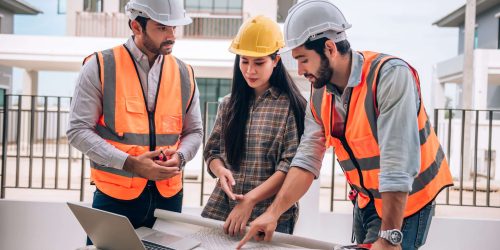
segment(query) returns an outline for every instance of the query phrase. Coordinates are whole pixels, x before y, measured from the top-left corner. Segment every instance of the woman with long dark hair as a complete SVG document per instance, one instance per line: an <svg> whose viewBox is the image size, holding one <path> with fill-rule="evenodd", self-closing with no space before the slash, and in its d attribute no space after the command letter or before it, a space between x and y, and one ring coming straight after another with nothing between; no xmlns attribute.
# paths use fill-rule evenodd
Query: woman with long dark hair
<svg viewBox="0 0 500 250"><path fill-rule="evenodd" d="M204 151L204 157L211 175L219 180L203 211L201 216L225 221L224 230L227 234L234 235L243 233L247 224L265 211L282 185L298 146L300 138L303 132L306 101L300 93L287 72L277 52L284 44L282 33L277 23L263 16L256 16L248 20L242 25L229 50L236 54L231 94L223 99L219 106L215 124ZM298 216L298 204L296 204L280 217L276 231L291 234Z"/></svg>

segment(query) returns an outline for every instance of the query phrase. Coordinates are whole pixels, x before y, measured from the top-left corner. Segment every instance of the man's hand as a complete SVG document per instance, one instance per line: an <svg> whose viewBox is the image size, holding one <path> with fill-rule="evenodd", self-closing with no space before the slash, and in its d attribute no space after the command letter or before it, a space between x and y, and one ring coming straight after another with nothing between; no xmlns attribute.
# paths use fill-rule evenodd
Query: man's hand
<svg viewBox="0 0 500 250"><path fill-rule="evenodd" d="M155 151L147 152L142 154L138 156L133 156L129 155L125 161L123 169L126 171L136 174L140 177L155 181L160 180L168 179L181 173L179 172L177 167L166 167L159 164L167 164L167 162L157 161L153 159L161 154L160 150Z"/></svg>
<svg viewBox="0 0 500 250"><path fill-rule="evenodd" d="M391 244L387 241L383 239L379 238L372 246L370 249L371 250L402 250L401 245L399 245L395 246Z"/></svg>
<svg viewBox="0 0 500 250"><path fill-rule="evenodd" d="M255 241L261 241L263 240L269 242L272 238L274 232L277 226L277 222L279 217L273 215L267 211L254 220L254 221L250 223L250 228L244 237L238 244L237 249L240 249L247 242L253 237Z"/></svg>
<svg viewBox="0 0 500 250"><path fill-rule="evenodd" d="M255 204L249 197L243 196L242 200L237 197L238 203L233 209L226 220L223 227L225 233L234 236L239 234L242 235L244 234L246 229L246 225L250 217Z"/></svg>
<svg viewBox="0 0 500 250"><path fill-rule="evenodd" d="M171 168L174 167L178 169L180 169L181 160L180 159L178 154L176 154L176 151L171 149L165 149L167 150L163 150L163 152L166 156L167 159L165 159L162 161L157 161L158 164L167 168Z"/></svg>
<svg viewBox="0 0 500 250"><path fill-rule="evenodd" d="M236 183L230 170L222 166L216 166L211 168L212 171L217 178L219 178L219 184L220 184L223 191L227 194L230 199L235 200L239 199L237 200L243 199L243 195L241 194L234 194L232 188Z"/></svg>

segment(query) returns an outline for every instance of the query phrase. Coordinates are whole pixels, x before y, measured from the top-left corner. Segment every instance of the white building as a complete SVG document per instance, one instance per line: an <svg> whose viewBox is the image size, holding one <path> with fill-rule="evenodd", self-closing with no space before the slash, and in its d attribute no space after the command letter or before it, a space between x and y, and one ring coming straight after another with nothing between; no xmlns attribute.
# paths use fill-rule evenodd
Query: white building
<svg viewBox="0 0 500 250"><path fill-rule="evenodd" d="M442 27L458 28L459 35L457 55L445 61L439 62L434 69L434 76L433 106L437 108L462 108L462 94L472 94L472 110L496 110L500 109L500 1L496 0L477 1L476 14L476 24L474 37L473 76L473 93L462 93L464 51L465 5L450 13L433 24ZM451 134L452 142L448 145L447 141L449 120L445 116L445 111L440 111L438 134L446 149L450 146L450 165L456 177L459 172L461 150L460 146L461 130L461 112L454 112L451 123L453 128ZM478 122L478 149L477 154L478 174L483 176L487 175L487 168L489 156L489 141L489 114L485 111L480 111ZM500 162L495 159L500 159L500 141L496 139L500 132L500 112L494 112L492 118L492 133L493 139L491 143L491 179L500 180ZM473 144L469 149L465 148L464 153L471 154L475 151ZM474 120L471 126L477 125Z"/></svg>

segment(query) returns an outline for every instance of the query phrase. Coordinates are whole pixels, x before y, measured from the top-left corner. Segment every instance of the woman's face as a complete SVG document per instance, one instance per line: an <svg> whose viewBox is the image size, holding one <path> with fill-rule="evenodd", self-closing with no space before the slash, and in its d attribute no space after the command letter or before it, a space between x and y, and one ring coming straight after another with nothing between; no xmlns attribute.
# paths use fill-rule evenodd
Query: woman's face
<svg viewBox="0 0 500 250"><path fill-rule="evenodd" d="M239 65L241 71L248 85L255 90L257 96L259 96L267 90L270 86L269 80L273 72L274 68L277 64L279 60L279 55L274 60L269 56L258 57L240 56L240 60Z"/></svg>

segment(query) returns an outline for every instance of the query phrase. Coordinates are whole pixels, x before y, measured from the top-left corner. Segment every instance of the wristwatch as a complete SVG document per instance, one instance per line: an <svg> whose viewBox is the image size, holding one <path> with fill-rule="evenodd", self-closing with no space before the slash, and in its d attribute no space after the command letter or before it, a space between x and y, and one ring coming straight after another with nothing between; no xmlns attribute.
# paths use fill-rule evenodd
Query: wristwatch
<svg viewBox="0 0 500 250"><path fill-rule="evenodd" d="M178 151L176 153L178 156L180 160L179 170L182 170L186 164L186 161L184 156L183 153L182 153Z"/></svg>
<svg viewBox="0 0 500 250"><path fill-rule="evenodd" d="M400 230L396 229L391 229L393 230L383 230L379 231L378 236L386 240L393 245L400 245L403 239L403 234Z"/></svg>

